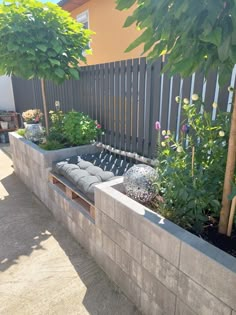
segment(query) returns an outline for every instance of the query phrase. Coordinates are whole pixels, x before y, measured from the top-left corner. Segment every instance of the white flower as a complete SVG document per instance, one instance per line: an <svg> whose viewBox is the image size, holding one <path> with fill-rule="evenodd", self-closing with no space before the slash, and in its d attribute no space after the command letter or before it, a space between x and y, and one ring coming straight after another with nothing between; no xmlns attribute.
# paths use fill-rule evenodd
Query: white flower
<svg viewBox="0 0 236 315"><path fill-rule="evenodd" d="M218 106L216 102L215 101L212 105L212 106L215 110Z"/></svg>
<svg viewBox="0 0 236 315"><path fill-rule="evenodd" d="M166 134L166 130L163 130L162 133L163 136L167 135Z"/></svg>
<svg viewBox="0 0 236 315"><path fill-rule="evenodd" d="M199 98L198 94L193 94L192 96L192 100L195 101L197 101Z"/></svg>
<svg viewBox="0 0 236 315"><path fill-rule="evenodd" d="M170 136L171 135L171 131L169 130L167 130L167 135Z"/></svg>
<svg viewBox="0 0 236 315"><path fill-rule="evenodd" d="M163 140L161 143L162 148L163 147L167 146L166 145L166 144Z"/></svg>
<svg viewBox="0 0 236 315"><path fill-rule="evenodd" d="M183 147L182 146L178 146L176 150L178 153L184 152L183 151Z"/></svg>
<svg viewBox="0 0 236 315"><path fill-rule="evenodd" d="M189 99L188 98L184 98L184 101L183 99L184 104L189 104Z"/></svg>
<svg viewBox="0 0 236 315"><path fill-rule="evenodd" d="M175 100L178 104L180 102L180 98L181 97L177 96L176 95Z"/></svg>
<svg viewBox="0 0 236 315"><path fill-rule="evenodd" d="M220 132L219 130L219 135L220 137L224 137L225 133L222 129Z"/></svg>

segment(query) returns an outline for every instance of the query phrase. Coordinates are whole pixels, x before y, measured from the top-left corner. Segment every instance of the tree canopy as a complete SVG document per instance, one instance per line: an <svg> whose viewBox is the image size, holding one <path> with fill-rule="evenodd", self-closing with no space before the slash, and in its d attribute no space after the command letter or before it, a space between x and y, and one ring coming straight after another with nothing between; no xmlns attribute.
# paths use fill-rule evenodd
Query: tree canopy
<svg viewBox="0 0 236 315"><path fill-rule="evenodd" d="M219 83L222 84L228 81L231 75L234 64L236 64L236 0L144 0L116 0L118 10L125 10L136 4L135 10L132 15L127 18L124 26L127 27L135 23L142 33L127 49L127 52L144 43L144 53L148 53L148 58L155 60L160 56L165 54L169 54L167 64L163 70L164 71L168 70L171 74L179 73L182 77L188 76L197 70L203 71L206 75L210 69L218 69L219 73Z"/></svg>
<svg viewBox="0 0 236 315"><path fill-rule="evenodd" d="M58 5L50 3L42 3L36 0L7 0L0 4L0 74L5 75L15 75L27 79L36 78L51 80L55 82L60 83L67 79L74 78L79 79L79 61L85 61L84 53L89 46L90 36L92 32L83 28L83 25L74 20L67 12L61 9Z"/></svg>

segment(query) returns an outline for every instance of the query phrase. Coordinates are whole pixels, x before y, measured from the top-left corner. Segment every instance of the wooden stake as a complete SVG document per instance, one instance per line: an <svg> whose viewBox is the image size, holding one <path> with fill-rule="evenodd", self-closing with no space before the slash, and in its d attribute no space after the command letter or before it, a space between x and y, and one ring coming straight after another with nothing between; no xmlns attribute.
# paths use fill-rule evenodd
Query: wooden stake
<svg viewBox="0 0 236 315"><path fill-rule="evenodd" d="M224 185L222 201L222 208L220 213L219 232L219 233L224 234L228 233L227 232L228 224L229 220L230 208L231 201L228 198L231 192L232 186L231 188L231 183L233 180L234 173L235 169L236 155L236 98L234 93L233 111L232 114L230 132L229 140L228 149L227 161L225 174Z"/></svg>
<svg viewBox="0 0 236 315"><path fill-rule="evenodd" d="M232 230L233 221L235 212L236 202L236 196L235 196L232 201L230 212L229 221L227 231L227 236L231 236Z"/></svg>
<svg viewBox="0 0 236 315"><path fill-rule="evenodd" d="M46 134L47 136L49 133L49 128L48 117L48 113L46 101L45 88L45 84L44 79L41 79L41 83L42 97L43 101L44 115L45 120Z"/></svg>

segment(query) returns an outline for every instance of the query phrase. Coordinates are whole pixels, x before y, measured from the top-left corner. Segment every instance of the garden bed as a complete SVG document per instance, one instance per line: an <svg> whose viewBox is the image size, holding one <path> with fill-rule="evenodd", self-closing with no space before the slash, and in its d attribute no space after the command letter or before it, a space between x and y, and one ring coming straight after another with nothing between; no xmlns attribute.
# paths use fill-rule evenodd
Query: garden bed
<svg viewBox="0 0 236 315"><path fill-rule="evenodd" d="M144 314L203 315L207 314L218 315L236 315L236 293L235 289L236 277L236 259L210 244L183 229L126 196L123 192L122 178L99 184L95 189L95 198L94 211L92 218L85 207L73 199L73 189L66 193L66 186L62 189L49 180L52 162L74 155L84 153L92 153L98 149L92 146L85 146L48 152L43 150L15 133L11 133L10 138L14 167L17 174L45 204L52 212L57 220L63 223L78 242L85 248L108 275Z"/></svg>

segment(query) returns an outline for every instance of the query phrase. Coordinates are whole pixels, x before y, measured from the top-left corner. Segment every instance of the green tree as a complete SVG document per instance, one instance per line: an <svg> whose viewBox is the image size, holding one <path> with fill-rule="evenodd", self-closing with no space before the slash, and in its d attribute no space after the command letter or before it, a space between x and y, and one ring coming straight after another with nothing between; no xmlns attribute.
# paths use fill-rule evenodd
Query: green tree
<svg viewBox="0 0 236 315"><path fill-rule="evenodd" d="M135 4L133 14L127 18L124 26L127 27L135 23L138 29L142 30L141 35L127 48L127 52L142 44L144 45L143 53L146 53L149 59L154 60L165 54L168 54L168 59L163 71L169 71L171 75L179 73L182 77L188 76L197 70L202 71L206 76L211 69L217 69L219 72L219 84L222 85L229 80L234 66L236 62L236 0L144 0L116 0L118 10L126 10ZM236 97L234 101L229 142L227 164L226 168L219 228L220 233L226 234L230 209L230 201L227 199L231 191L231 183L234 175L236 155Z"/></svg>
<svg viewBox="0 0 236 315"><path fill-rule="evenodd" d="M84 52L88 47L90 39L91 31L84 29L82 24L78 23L70 17L69 13L63 10L56 4L49 3L44 4L36 0L7 0L0 4L0 75L13 75L27 79L37 78L41 79L41 83L45 118L46 131L48 132L48 118L45 94L44 80L51 80L57 83L61 83L68 79L72 78L79 79L79 61L85 62Z"/></svg>

